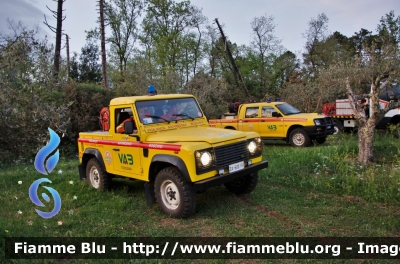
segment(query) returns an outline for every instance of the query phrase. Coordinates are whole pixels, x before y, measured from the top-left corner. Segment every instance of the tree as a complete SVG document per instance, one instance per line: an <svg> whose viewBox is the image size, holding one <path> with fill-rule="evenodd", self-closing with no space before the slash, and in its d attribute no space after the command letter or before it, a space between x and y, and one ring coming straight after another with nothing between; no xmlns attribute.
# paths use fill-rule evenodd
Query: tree
<svg viewBox="0 0 400 264"><path fill-rule="evenodd" d="M68 128L67 105L62 105L63 97L59 91L54 88L53 69L51 64L53 57L52 51L53 47L48 44L46 39L37 39L38 28L29 29L20 23L8 21L10 33L6 34L0 33L0 128L0 162L9 159L28 158L35 155L39 146L46 143L48 126L60 133L66 133ZM33 137L25 137L29 134L36 135Z"/></svg>
<svg viewBox="0 0 400 264"><path fill-rule="evenodd" d="M54 57L54 73L55 79L58 79L58 76L60 64L61 55L60 57L61 52L62 30L62 21L64 21L66 17L62 15L63 9L62 10L63 3L67 0L52 0L56 2L57 2L57 11L52 10L46 6L53 14L53 17L57 19L57 24L56 28L48 24L47 20L45 15L45 22L44 22L49 28L51 30L55 33L56 33L56 41Z"/></svg>
<svg viewBox="0 0 400 264"><path fill-rule="evenodd" d="M184 48L185 56L184 54L183 65L187 66L181 68L185 68L185 74L186 78L185 84L188 84L190 76L196 76L197 70L199 65L201 61L204 56L203 43L204 42L203 37L203 32L202 27L206 20L206 18L202 15L201 10L197 8L193 8L192 17L192 26L197 32L193 32L189 31L184 37Z"/></svg>
<svg viewBox="0 0 400 264"><path fill-rule="evenodd" d="M70 60L69 74L69 78L70 78L78 82L79 80L79 67L78 54L75 52L73 52L73 55L71 59Z"/></svg>
<svg viewBox="0 0 400 264"><path fill-rule="evenodd" d="M238 87L242 87L247 99L249 99L250 95L246 85L244 79L236 62L234 58L231 50L231 46L237 47L236 46L236 44L232 45L231 45L230 41L227 40L221 26L216 18L215 21L220 31L221 35L220 43L221 42L222 42L224 46L226 52L227 58L228 58L230 62L230 66L232 67L232 73L233 73Z"/></svg>
<svg viewBox="0 0 400 264"><path fill-rule="evenodd" d="M273 22L275 17L265 15L260 17L255 17L251 23L251 27L253 32L253 39L251 43L253 47L257 50L260 60L260 65L258 70L259 74L259 84L264 94L268 92L267 89L268 83L267 85L266 71L267 57L268 53L276 53L280 46L280 41L274 34L275 26L276 26Z"/></svg>
<svg viewBox="0 0 400 264"><path fill-rule="evenodd" d="M99 0L99 13L100 19L99 17L100 29L101 49L102 72L103 80L103 86L108 89L109 88L108 84L107 67L106 52L105 41L106 43L105 36L105 30L104 11L104 0Z"/></svg>
<svg viewBox="0 0 400 264"><path fill-rule="evenodd" d="M381 38L378 42L374 43L369 47L367 45L362 47L363 52L361 57L357 56L346 62L339 62L335 65L333 65L320 77L325 79L326 83L333 87L345 87L347 91L352 108L355 113L358 124L359 136L359 143L358 162L366 164L374 160L373 146L375 130L375 126L389 110L400 107L400 101L392 101L384 108L380 110L379 99L380 92L384 89L391 89L392 83L400 81L400 52L396 44ZM370 106L369 117L365 113L365 107L357 102L364 97L368 97ZM359 88L366 84L370 86L370 93L365 95L357 95Z"/></svg>
<svg viewBox="0 0 400 264"><path fill-rule="evenodd" d="M271 74L269 87L268 90L273 95L277 96L282 88L284 84L288 82L294 71L298 69L300 64L295 54L287 50L286 52L274 59L271 69L272 74Z"/></svg>
<svg viewBox="0 0 400 264"><path fill-rule="evenodd" d="M7 21L10 33L6 34L0 33L0 78L9 85L13 89L33 92L49 85L50 82L54 86L51 78L53 70L51 67L52 58L52 47L48 44L47 39L41 40L37 38L38 28L29 29L21 23L16 23L7 19Z"/></svg>
<svg viewBox="0 0 400 264"><path fill-rule="evenodd" d="M176 86L182 86L190 79L186 76L193 76L193 73L189 73L190 68L186 65L191 63L193 71L197 68L197 64L201 58L201 51L200 47L201 43L200 27L204 20L199 9L191 5L189 1L175 2L171 0L149 0L148 3L146 15L142 23L143 31L140 38L141 42L146 46L146 55L149 65L153 65L151 71L153 76L162 79L162 85L166 91L176 91Z"/></svg>
<svg viewBox="0 0 400 264"><path fill-rule="evenodd" d="M327 24L329 20L327 16L323 13L318 15L317 19L313 18L308 23L309 28L303 35L306 39L305 47L306 51L303 55L304 64L305 64L311 77L315 78L318 74L319 70L318 66L322 66L321 58L320 53L321 55L321 49L323 49L323 44L329 35L328 28Z"/></svg>
<svg viewBox="0 0 400 264"><path fill-rule="evenodd" d="M79 69L80 76L79 77L79 82L91 82L100 83L102 80L101 70L101 66L98 62L99 47L95 43L89 42L81 49Z"/></svg>
<svg viewBox="0 0 400 264"><path fill-rule="evenodd" d="M359 32L355 32L353 36L350 38L352 41L354 45L356 50L356 54L360 57L362 56L362 52L364 47L369 47L372 45L374 38L371 31L369 31L366 29L362 28Z"/></svg>
<svg viewBox="0 0 400 264"><path fill-rule="evenodd" d="M124 75L126 68L127 61L133 50L138 34L137 20L141 15L144 5L143 1L139 0L110 0L110 2L105 2L104 9L105 20L107 23L111 30L111 36L107 38L107 42L111 43L111 49L114 50L118 60L118 67L120 75L120 82L124 82Z"/></svg>
<svg viewBox="0 0 400 264"><path fill-rule="evenodd" d="M389 41L396 45L400 44L400 15L396 18L393 10L388 13L383 17L381 18L380 23L377 28L377 31L380 36L385 38L389 38Z"/></svg>
<svg viewBox="0 0 400 264"><path fill-rule="evenodd" d="M81 48L81 52L79 56L79 61L78 58L78 54L74 53L70 63L70 78L78 82L83 83L83 82L98 83L102 82L101 65L98 63L99 59L99 49L98 45L89 39L85 46Z"/></svg>

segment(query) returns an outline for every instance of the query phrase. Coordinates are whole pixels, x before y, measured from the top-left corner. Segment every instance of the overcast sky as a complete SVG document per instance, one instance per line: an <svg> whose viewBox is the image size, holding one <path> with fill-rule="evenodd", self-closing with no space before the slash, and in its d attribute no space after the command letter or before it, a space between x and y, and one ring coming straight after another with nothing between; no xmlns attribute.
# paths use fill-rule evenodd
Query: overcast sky
<svg viewBox="0 0 400 264"><path fill-rule="evenodd" d="M400 0L238 0L191 0L192 4L202 9L204 15L212 22L216 17L221 24L225 25L224 30L229 40L235 43L249 45L251 40L251 29L250 24L254 17L259 17L263 15L273 16L276 25L275 34L282 41L282 45L287 49L296 53L303 50L305 40L302 35L308 27L308 22L313 18L317 18L318 14L325 13L329 19L328 28L330 32L338 31L344 35L349 37L363 28L375 33L381 17L393 10L397 18L400 14ZM55 27L56 23L46 5L53 10L57 10L57 3L52 0L0 0L0 31L6 31L6 19L9 18L15 21L20 21L29 26L37 24L42 28L42 35L47 34L50 41L54 43L54 33L50 32L43 23L45 13L49 22ZM71 51L79 52L86 42L85 37L85 30L90 30L97 26L96 0L66 0L63 6L65 10L66 19L63 23L63 29L71 38L70 45Z"/></svg>

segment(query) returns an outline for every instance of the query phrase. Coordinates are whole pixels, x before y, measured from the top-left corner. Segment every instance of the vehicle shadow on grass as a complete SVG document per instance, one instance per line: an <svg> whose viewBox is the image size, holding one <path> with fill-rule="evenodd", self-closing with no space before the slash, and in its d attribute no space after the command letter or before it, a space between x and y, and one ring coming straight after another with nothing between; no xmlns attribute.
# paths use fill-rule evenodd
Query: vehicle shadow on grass
<svg viewBox="0 0 400 264"><path fill-rule="evenodd" d="M264 146L277 147L294 148L298 148L291 145L290 143L286 143L285 141L275 140L263 140L263 144ZM322 144L320 144L314 141L312 141L308 147L323 146L330 146L335 141L331 140L331 143L329 139L327 141Z"/></svg>
<svg viewBox="0 0 400 264"><path fill-rule="evenodd" d="M118 178L118 177L112 179L112 189L111 187L112 192L116 195L118 195L122 193L132 194L136 195L139 194L144 196L145 194L144 186L144 182L139 180L132 179L132 180L124 178ZM196 194L198 198L198 200L202 200L201 196L202 197L206 197L211 194L214 193L218 193L223 196L227 196L228 201L233 194L227 190L226 189L222 183L220 186L217 186L210 188L203 192L196 192Z"/></svg>
<svg viewBox="0 0 400 264"><path fill-rule="evenodd" d="M140 194L145 192L144 187L145 182L138 180L133 179L119 178L117 177L112 179L112 186L111 190L116 194L121 193L119 192L124 192L132 194ZM230 194L230 192L226 190L223 184L219 185L221 186L217 186L210 188L203 192L197 192L196 195L202 195L205 193L209 193L211 189L212 190L218 190L218 192L227 193L225 194Z"/></svg>
<svg viewBox="0 0 400 264"><path fill-rule="evenodd" d="M280 140L263 140L263 145L266 146L277 146L282 147L280 146L285 147L293 147L290 144L285 142L286 141Z"/></svg>
<svg viewBox="0 0 400 264"><path fill-rule="evenodd" d="M128 192L129 193L133 193L144 192L144 182L139 180L123 178L115 177L116 178L112 178L112 189L115 193L116 192L124 190Z"/></svg>

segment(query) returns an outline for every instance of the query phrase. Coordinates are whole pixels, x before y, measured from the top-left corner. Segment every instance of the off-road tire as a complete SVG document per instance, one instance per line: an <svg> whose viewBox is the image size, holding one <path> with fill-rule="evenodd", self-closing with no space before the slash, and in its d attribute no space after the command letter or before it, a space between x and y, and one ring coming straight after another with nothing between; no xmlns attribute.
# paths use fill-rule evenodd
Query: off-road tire
<svg viewBox="0 0 400 264"><path fill-rule="evenodd" d="M111 187L111 178L103 169L96 158L91 158L88 162L86 166L86 179L89 185L98 190L109 190Z"/></svg>
<svg viewBox="0 0 400 264"><path fill-rule="evenodd" d="M339 134L342 132L343 128L339 121L334 121L333 127L334 129L334 133L333 133L334 135Z"/></svg>
<svg viewBox="0 0 400 264"><path fill-rule="evenodd" d="M192 183L184 180L180 172L177 168L173 167L168 167L163 169L158 173L156 177L154 186L155 190L156 199L162 211L166 214L176 218L187 218L195 212L196 202L196 195Z"/></svg>
<svg viewBox="0 0 400 264"><path fill-rule="evenodd" d="M296 128L290 133L289 140L291 145L297 147L306 147L310 145L310 139L306 132L301 128Z"/></svg>
<svg viewBox="0 0 400 264"><path fill-rule="evenodd" d="M317 144L322 144L326 142L326 138L316 138L315 141Z"/></svg>
<svg viewBox="0 0 400 264"><path fill-rule="evenodd" d="M257 186L258 180L258 173L256 172L251 174L243 176L232 181L224 184L227 190L238 195L251 193L255 188Z"/></svg>

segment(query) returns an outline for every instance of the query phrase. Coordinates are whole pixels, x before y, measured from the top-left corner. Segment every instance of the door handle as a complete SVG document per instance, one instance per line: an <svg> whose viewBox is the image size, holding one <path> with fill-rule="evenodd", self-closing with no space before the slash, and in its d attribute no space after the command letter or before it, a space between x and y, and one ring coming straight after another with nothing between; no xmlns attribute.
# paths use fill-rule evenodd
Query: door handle
<svg viewBox="0 0 400 264"><path fill-rule="evenodd" d="M120 149L114 148L112 149L115 151L120 151Z"/></svg>

